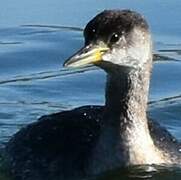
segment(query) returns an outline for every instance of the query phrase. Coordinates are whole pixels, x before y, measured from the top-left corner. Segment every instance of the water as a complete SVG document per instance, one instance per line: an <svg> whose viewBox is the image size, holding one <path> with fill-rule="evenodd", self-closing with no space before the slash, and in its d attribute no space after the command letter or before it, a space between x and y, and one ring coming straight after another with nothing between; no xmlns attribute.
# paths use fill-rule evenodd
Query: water
<svg viewBox="0 0 181 180"><path fill-rule="evenodd" d="M0 146L3 147L10 137L21 128L34 121L40 116L88 104L104 104L104 96L105 73L97 68L89 68L86 70L68 71L62 68L63 61L75 51L83 45L83 39L81 29L85 26L86 22L97 13L104 9L116 8L132 8L144 14L148 20L153 33L155 52L165 57L154 63L150 94L149 113L152 118L156 119L172 133L176 137L181 141L181 85L180 81L181 73L181 38L180 34L181 30L180 12L181 2L178 0L171 1L167 0L152 1L148 2L123 0L105 1L86 1L81 0L75 1L59 1L41 0L37 2L26 2L21 0L16 4L9 0L3 2L0 8L1 15L0 30L0 130ZM122 178L126 179L134 178L141 179L170 179L181 179L181 171L177 169L162 169L156 173L154 171L146 172L136 168L132 170L133 174L129 174L125 176L119 170L104 174L97 179L113 179L117 180ZM7 179L3 175L3 171L0 167L0 178L3 180ZM66 26L79 27L77 28L67 28L60 26ZM33 26L26 26L29 24Z"/></svg>

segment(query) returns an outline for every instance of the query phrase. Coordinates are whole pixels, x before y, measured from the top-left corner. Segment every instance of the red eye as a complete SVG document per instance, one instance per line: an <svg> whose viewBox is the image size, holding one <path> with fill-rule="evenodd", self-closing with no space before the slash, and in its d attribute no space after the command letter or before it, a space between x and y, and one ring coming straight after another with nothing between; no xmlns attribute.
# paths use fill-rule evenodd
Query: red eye
<svg viewBox="0 0 181 180"><path fill-rule="evenodd" d="M113 33L110 39L110 43L116 43L119 39L119 35L115 33Z"/></svg>

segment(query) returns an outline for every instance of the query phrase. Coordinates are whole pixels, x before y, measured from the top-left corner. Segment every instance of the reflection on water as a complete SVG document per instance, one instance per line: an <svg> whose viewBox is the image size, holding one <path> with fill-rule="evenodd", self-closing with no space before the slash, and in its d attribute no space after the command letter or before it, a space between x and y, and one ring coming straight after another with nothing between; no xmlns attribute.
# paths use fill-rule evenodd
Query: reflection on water
<svg viewBox="0 0 181 180"><path fill-rule="evenodd" d="M98 180L119 180L124 179L135 180L139 179L160 180L160 179L167 180L171 180L174 176L177 180L177 177L180 177L181 173L180 169L171 167L167 168L159 166L137 166L133 167L125 169L117 169L106 173L95 179Z"/></svg>

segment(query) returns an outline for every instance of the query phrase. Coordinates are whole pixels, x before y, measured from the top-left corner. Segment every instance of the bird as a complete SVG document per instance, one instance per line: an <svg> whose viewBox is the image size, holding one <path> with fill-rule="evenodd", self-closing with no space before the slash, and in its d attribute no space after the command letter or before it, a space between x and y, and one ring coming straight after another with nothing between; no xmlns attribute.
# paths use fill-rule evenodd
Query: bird
<svg viewBox="0 0 181 180"><path fill-rule="evenodd" d="M83 47L63 63L66 68L77 68L92 65L96 66L104 70L107 74L107 78L105 90L105 105L99 106L91 105L85 106L40 117L37 121L23 128L12 137L7 144L5 151L7 162L15 179L24 180L74 179L80 179L86 177L95 176L104 172L121 167L128 167L136 165L152 165L181 166L181 143L156 121L148 117L147 113L147 109L149 89L152 67L152 38L148 23L142 15L132 10L126 9L121 10L105 10L101 12L88 22L84 30L84 34L85 42Z"/></svg>

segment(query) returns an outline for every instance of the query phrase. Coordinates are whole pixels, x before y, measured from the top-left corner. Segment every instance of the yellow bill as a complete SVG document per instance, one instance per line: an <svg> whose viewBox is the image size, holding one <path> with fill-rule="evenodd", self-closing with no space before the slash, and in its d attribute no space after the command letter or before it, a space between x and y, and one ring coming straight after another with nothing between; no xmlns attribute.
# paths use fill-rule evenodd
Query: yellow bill
<svg viewBox="0 0 181 180"><path fill-rule="evenodd" d="M65 61L64 66L67 67L80 67L96 63L102 60L102 57L104 53L108 51L109 48L105 47L101 47L97 45L98 46L94 46L88 45L90 46L86 46L80 50L67 60Z"/></svg>

